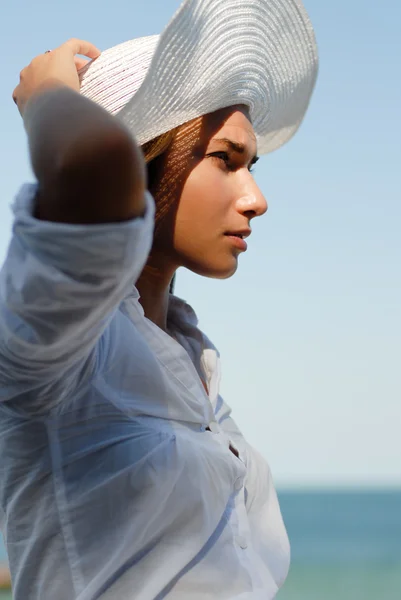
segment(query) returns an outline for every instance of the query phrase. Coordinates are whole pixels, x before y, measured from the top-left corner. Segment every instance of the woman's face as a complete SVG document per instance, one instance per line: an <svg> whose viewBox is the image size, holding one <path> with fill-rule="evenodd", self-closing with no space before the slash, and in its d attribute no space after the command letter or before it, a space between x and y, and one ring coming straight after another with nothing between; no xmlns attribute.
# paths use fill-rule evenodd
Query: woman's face
<svg viewBox="0 0 401 600"><path fill-rule="evenodd" d="M245 107L239 106L221 110L186 124L181 128L163 160L162 170L163 174L156 189L152 189L157 203L161 188L168 191L170 209L156 230L152 255L161 257L175 268L183 266L201 275L218 278L229 278L236 270L239 255L247 249L246 240L251 232L251 220L262 215L267 211L267 204L251 173L252 166L256 161L256 138Z"/></svg>

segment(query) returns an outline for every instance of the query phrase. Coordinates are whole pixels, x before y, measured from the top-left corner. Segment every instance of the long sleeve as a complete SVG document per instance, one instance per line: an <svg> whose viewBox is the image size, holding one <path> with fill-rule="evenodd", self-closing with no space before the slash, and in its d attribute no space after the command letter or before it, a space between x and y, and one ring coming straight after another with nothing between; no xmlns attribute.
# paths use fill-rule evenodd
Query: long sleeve
<svg viewBox="0 0 401 600"><path fill-rule="evenodd" d="M0 400L6 400L25 391L60 378L66 372L88 358L117 308L137 280L147 259L152 240L154 209L152 197L147 193L147 205L144 217L124 222L95 225L71 225L40 221L32 216L36 185L25 185L17 197L13 209L15 217L11 242L0 276Z"/></svg>

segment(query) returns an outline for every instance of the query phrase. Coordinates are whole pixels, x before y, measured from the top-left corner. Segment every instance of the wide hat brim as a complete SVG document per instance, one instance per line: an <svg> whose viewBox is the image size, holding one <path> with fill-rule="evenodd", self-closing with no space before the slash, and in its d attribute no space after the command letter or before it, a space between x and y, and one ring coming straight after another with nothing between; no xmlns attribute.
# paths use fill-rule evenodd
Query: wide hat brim
<svg viewBox="0 0 401 600"><path fill-rule="evenodd" d="M192 119L226 107L241 104L248 106L258 145L258 154L264 154L273 151L289 140L299 128L308 107L315 84L318 70L317 48L313 29L302 3L298 0L185 0L161 35L132 40L104 52L81 72L81 93L102 105L126 124L140 145Z"/></svg>

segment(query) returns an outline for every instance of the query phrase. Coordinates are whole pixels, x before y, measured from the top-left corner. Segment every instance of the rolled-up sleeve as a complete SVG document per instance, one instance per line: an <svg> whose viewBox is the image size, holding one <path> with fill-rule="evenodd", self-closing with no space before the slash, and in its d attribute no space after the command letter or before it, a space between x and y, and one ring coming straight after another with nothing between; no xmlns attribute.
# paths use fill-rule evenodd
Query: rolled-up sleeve
<svg viewBox="0 0 401 600"><path fill-rule="evenodd" d="M104 331L118 306L136 282L148 257L152 241L154 214L154 202L148 193L144 217L124 222L94 225L72 225L42 221L32 217L36 185L27 185L22 188L13 206L15 218L12 238L0 277L0 389L0 401L8 398L11 390L50 381L87 357Z"/></svg>

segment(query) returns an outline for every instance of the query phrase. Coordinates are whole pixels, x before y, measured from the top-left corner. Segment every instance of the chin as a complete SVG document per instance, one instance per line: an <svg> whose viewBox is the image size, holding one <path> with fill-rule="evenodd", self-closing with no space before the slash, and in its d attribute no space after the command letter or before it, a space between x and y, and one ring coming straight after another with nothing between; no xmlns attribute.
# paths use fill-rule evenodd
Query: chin
<svg viewBox="0 0 401 600"><path fill-rule="evenodd" d="M189 270L201 276L216 279L222 279L220 280L228 279L233 276L236 272L238 267L238 263L236 258L230 256L230 260L225 261L220 263L206 263L197 263L191 262L191 264L185 265Z"/></svg>

